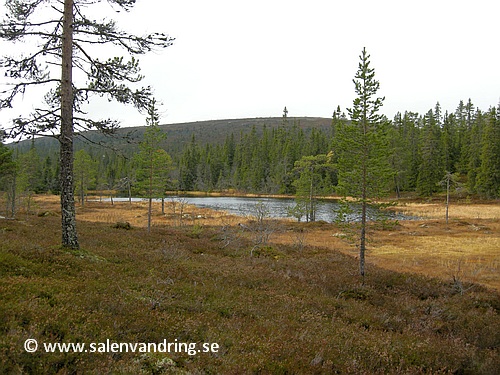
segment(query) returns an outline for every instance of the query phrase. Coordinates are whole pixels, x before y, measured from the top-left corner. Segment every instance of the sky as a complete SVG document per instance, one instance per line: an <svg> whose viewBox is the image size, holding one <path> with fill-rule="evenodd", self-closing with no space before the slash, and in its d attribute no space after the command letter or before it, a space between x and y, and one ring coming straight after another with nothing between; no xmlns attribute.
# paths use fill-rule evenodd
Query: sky
<svg viewBox="0 0 500 375"><path fill-rule="evenodd" d="M397 112L411 111L423 114L440 102L442 110L454 111L460 100L470 100L480 109L485 110L500 103L500 51L498 47L500 0L477 0L473 2L458 0L359 0L355 1L321 0L298 1L292 0L254 0L250 1L220 0L139 0L130 12L108 13L122 29L138 34L163 31L176 39L172 46L139 58L145 77L144 84L153 86L155 95L162 104L160 123L177 123L206 120L281 116L286 105L289 116L330 117L338 105L345 113L355 97L353 80L363 47L367 48L376 77L380 82L379 96L386 96L381 112L392 119ZM118 118L124 126L146 125L145 116L131 108L95 101L88 109L97 116ZM26 96L15 109L0 114L2 124L7 116L15 116L32 104L33 99ZM97 18L107 13L100 9Z"/></svg>

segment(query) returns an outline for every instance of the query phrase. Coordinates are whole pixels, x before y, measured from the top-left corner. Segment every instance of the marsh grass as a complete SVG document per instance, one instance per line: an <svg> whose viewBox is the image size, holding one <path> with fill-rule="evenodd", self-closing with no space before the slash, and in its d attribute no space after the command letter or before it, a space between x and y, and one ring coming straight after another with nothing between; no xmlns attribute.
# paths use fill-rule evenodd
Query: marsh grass
<svg viewBox="0 0 500 375"><path fill-rule="evenodd" d="M367 259L368 263L396 271L416 273L439 278L447 282L452 281L457 262L461 262L461 273L463 281L481 284L500 291L500 206L496 202L471 204L473 203L456 204L455 210L451 211L449 225L445 223L443 203L419 203L411 202L393 209L411 216L418 216L423 219L412 221L402 220L392 226L376 226L369 231L370 238ZM343 228L320 223L310 226L300 226L306 233L303 243L338 250L355 258L358 254L353 234ZM282 243L292 243L293 234L283 233L276 239Z"/></svg>
<svg viewBox="0 0 500 375"><path fill-rule="evenodd" d="M452 281L387 270L371 264L363 286L357 278L357 259L334 249L344 246L342 240L331 235L338 230L327 224L301 227L290 224L275 236L292 241L272 241L255 256L250 256L253 240L240 231L233 241L222 247L220 224L229 218L211 217L194 220L180 227L169 223L168 219L156 211L154 230L148 236L138 216L144 207L127 208L115 204L116 216L109 216L108 209L95 204L78 213L81 250L74 252L60 248L60 219L56 216L31 216L28 220L0 222L0 373L55 374L87 373L94 374L183 374L325 374L340 373L365 374L438 373L500 374L500 295L478 284L464 293L457 291ZM222 348L215 354L155 353L25 353L23 343L28 337L44 342L144 342L179 341L200 343L215 342ZM374 235L381 245L389 238L396 247L393 231L382 231ZM134 229L126 231L111 227L115 220L130 221ZM406 240L416 237L402 233L418 229L404 225L395 232ZM305 228L303 246L294 246L294 233ZM453 262L442 266L453 269ZM58 211L49 205L43 209Z"/></svg>
<svg viewBox="0 0 500 375"><path fill-rule="evenodd" d="M449 211L450 218L459 219L500 219L500 204L491 202L485 203L457 202L450 204ZM430 219L444 219L446 207L444 201L440 202L425 203L419 202L403 202L394 208L395 211L398 211L406 215L422 217Z"/></svg>

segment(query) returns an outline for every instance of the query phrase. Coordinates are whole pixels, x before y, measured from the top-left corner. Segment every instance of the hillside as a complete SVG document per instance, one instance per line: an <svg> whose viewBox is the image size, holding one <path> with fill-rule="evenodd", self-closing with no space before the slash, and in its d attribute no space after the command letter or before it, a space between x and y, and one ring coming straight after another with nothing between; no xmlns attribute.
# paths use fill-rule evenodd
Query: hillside
<svg viewBox="0 0 500 375"><path fill-rule="evenodd" d="M335 160L345 153L348 160L353 158L352 150L357 145L340 144L339 130L349 121L341 115L331 118L288 118L285 125L282 117L220 120L161 125L167 137L155 146L165 150L173 159L172 168L167 185L169 190L196 191L218 191L233 189L241 192L267 194L293 194L297 192L295 163L305 157L331 154ZM463 187L451 186L460 200L468 196L494 200L500 196L500 188L498 160L499 129L497 111L493 108L487 112L477 112L474 117L467 117L460 111L446 116L430 111L423 116L406 112L388 123L383 137L390 146L385 155L394 178L387 188L399 195L407 192L429 197L442 191L444 186L440 184L448 170ZM97 132L83 133L76 137L76 151L83 157L86 153L97 167L94 185L89 181L89 190L98 189L97 184L115 185L134 171L132 156L138 151L138 144L143 140L146 127L121 128L115 137L107 137ZM26 172L29 166L32 170L32 190L40 193L58 190L58 145L54 140L43 138L36 140L33 155L26 155L20 162ZM335 190L341 170L322 176L326 185ZM19 145L20 156L31 147L31 141Z"/></svg>
<svg viewBox="0 0 500 375"><path fill-rule="evenodd" d="M200 146L209 143L215 144L224 142L226 136L233 133L236 138L249 132L255 127L257 134L261 134L264 127L273 128L282 126L284 120L280 117L272 117L270 118L258 118L214 120L173 124L164 124L159 126L166 132L167 136L164 146L167 151L174 155L180 152L185 144L191 141L193 134ZM128 153L135 149L136 145L142 138L146 126L120 128L114 137L106 136L96 131L85 132L76 136L75 149L96 147L91 144L103 144L109 147ZM327 131L331 125L331 119L327 118L297 117L288 119L289 127L295 124L304 130L306 134L313 128ZM57 141L50 137L40 137L35 140L35 145L40 155L44 156L58 149ZM17 146L21 152L27 151L31 145L31 140L21 141Z"/></svg>

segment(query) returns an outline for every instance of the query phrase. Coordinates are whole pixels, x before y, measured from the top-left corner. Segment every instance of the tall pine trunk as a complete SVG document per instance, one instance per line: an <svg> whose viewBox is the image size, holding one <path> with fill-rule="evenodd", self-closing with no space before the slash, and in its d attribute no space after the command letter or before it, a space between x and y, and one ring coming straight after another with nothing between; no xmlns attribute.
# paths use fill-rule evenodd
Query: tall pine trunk
<svg viewBox="0 0 500 375"><path fill-rule="evenodd" d="M150 154L149 178L149 184L148 193L149 197L148 212L148 224L147 229L149 234L151 232L152 214L152 210L153 188L153 182L154 166L153 164L154 152L153 150Z"/></svg>
<svg viewBox="0 0 500 375"><path fill-rule="evenodd" d="M73 249L79 248L76 226L76 217L74 197L73 156L73 88L72 84L73 34L73 0L64 0L64 6L62 48L61 96L61 132L59 140L60 144L60 169L61 205L62 227L62 246Z"/></svg>
<svg viewBox="0 0 500 375"><path fill-rule="evenodd" d="M360 254L359 265L360 275L363 280L364 285L365 267L365 262L366 240L367 214L367 183L366 168L364 165L363 169L362 204L361 222L360 243Z"/></svg>
<svg viewBox="0 0 500 375"><path fill-rule="evenodd" d="M365 199L362 203L362 213L361 222L360 245L360 260L359 265L360 271L360 275L363 279L363 284L364 282L365 270L365 262L366 240L366 218L367 204Z"/></svg>

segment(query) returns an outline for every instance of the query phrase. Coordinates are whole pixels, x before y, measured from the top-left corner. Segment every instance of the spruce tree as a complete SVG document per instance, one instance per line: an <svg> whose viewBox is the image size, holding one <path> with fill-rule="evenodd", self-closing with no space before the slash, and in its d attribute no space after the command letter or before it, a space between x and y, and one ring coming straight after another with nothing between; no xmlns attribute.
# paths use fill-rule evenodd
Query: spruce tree
<svg viewBox="0 0 500 375"><path fill-rule="evenodd" d="M26 213L30 213L32 197L34 193L39 193L39 187L42 182L42 172L39 154L33 144L29 151L18 156L16 161L18 166L18 169L16 179L16 195L19 199L21 204L21 199L25 205Z"/></svg>
<svg viewBox="0 0 500 375"><path fill-rule="evenodd" d="M388 120L378 112L383 104L384 97L375 97L381 84L375 78L375 70L370 67L370 56L363 47L356 75L353 80L357 96L353 102L353 107L348 109L351 121L339 124L337 131L336 151L339 155L338 162L338 191L341 195L354 197L361 205L361 225L359 238L360 260L359 272L363 278L365 274L365 262L367 219L367 207L372 198L376 198L386 194L390 188L392 174L389 164L389 149L386 136Z"/></svg>
<svg viewBox="0 0 500 375"><path fill-rule="evenodd" d="M457 144L457 129L456 122L454 114L450 114L446 111L443 122L442 131L442 140L444 163L445 170L454 173L456 169L458 162L459 156Z"/></svg>
<svg viewBox="0 0 500 375"><path fill-rule="evenodd" d="M6 201L6 216L15 217L16 209L16 181L18 173L18 164L14 157L12 149L6 147L0 141L0 189L6 191L7 200Z"/></svg>
<svg viewBox="0 0 500 375"><path fill-rule="evenodd" d="M474 194L478 193L478 177L481 166L481 150L483 142L483 134L486 119L484 114L477 108L469 133L468 142L468 154L467 177L467 185L469 192Z"/></svg>
<svg viewBox="0 0 500 375"><path fill-rule="evenodd" d="M456 114L458 131L457 142L457 147L459 148L460 154L457 168L459 173L467 176L471 157L473 157L477 150L476 150L471 146L472 128L475 121L475 107L470 98L465 106L461 100L455 114Z"/></svg>
<svg viewBox="0 0 500 375"><path fill-rule="evenodd" d="M198 168L200 161L200 151L194 134L193 133L190 144L186 148L182 156L179 167L179 171L180 189L184 191L190 191L195 190L198 177Z"/></svg>
<svg viewBox="0 0 500 375"><path fill-rule="evenodd" d="M75 153L74 169L75 183L75 192L79 197L82 208L85 204L85 196L88 190L89 186L95 182L96 175L97 169L97 164L85 150L81 149Z"/></svg>
<svg viewBox="0 0 500 375"><path fill-rule="evenodd" d="M394 118L392 126L389 131L389 139L391 147L393 151L390 161L391 167L394 172L393 181L393 188L396 193L398 199L400 198L403 187L403 180L406 172L405 155L408 150L405 143L405 139L402 135L402 116L399 111Z"/></svg>
<svg viewBox="0 0 500 375"><path fill-rule="evenodd" d="M393 179L394 181L394 189L399 198L401 191L412 191L415 189L418 172L419 161L418 154L418 114L410 112L406 112L402 116L400 112L395 116L388 135L390 144L392 150L390 162L394 173Z"/></svg>
<svg viewBox="0 0 500 375"><path fill-rule="evenodd" d="M480 151L480 159L481 163L477 177L477 192L486 199L497 198L500 196L500 104L498 109L493 107L490 110L487 115L487 120L482 139L482 145Z"/></svg>
<svg viewBox="0 0 500 375"><path fill-rule="evenodd" d="M302 207L308 223L316 220L316 214L318 205L317 196L330 194L331 187L330 170L332 167L331 162L332 154L319 154L312 156L304 156L299 160L295 162L294 171L296 178L292 183L296 190L296 197L297 207Z"/></svg>
<svg viewBox="0 0 500 375"><path fill-rule="evenodd" d="M423 119L423 124L421 132L421 137L419 150L420 162L419 171L417 181L417 192L423 196L430 196L438 191L439 186L438 184L441 180L445 172L443 164L441 141L441 132L434 112L430 109Z"/></svg>

